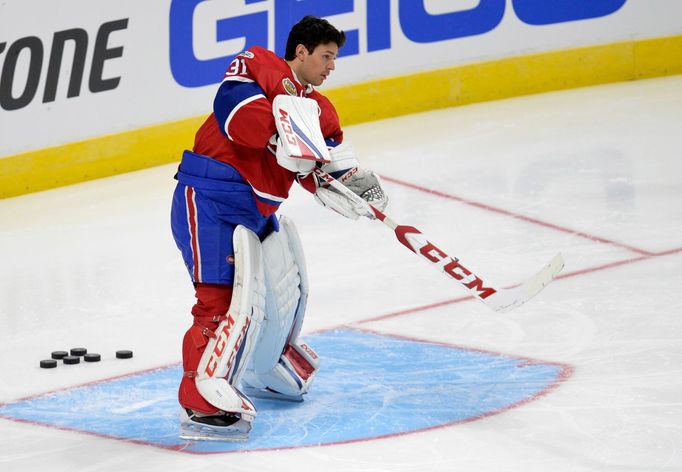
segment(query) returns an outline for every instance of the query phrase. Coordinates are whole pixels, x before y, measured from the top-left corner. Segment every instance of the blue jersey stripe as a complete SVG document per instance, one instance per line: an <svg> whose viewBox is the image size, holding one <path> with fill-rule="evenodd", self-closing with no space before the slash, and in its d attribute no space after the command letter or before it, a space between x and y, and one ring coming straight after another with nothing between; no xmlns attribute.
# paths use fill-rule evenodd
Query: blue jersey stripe
<svg viewBox="0 0 682 472"><path fill-rule="evenodd" d="M229 80L222 83L215 97L213 106L215 115L221 132L226 136L225 125L228 118L235 109L239 107L241 103L250 100L259 95L264 95L264 91L257 83L253 82L229 81Z"/></svg>

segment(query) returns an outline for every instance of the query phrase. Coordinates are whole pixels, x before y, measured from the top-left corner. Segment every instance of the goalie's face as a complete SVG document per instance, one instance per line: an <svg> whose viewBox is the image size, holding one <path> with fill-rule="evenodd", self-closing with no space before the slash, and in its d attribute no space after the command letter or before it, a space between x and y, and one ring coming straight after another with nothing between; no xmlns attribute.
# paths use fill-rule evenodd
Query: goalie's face
<svg viewBox="0 0 682 472"><path fill-rule="evenodd" d="M335 68L335 61L338 55L339 49L337 43L331 42L318 45L311 53L302 45L298 45L296 52L297 53L295 63L298 67L293 67L299 79L304 86L311 84L315 86L321 85Z"/></svg>

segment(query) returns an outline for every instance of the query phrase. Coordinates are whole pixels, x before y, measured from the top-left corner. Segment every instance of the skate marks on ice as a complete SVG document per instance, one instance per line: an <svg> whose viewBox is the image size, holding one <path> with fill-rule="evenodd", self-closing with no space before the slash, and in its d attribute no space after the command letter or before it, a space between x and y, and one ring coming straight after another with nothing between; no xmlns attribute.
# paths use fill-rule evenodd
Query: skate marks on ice
<svg viewBox="0 0 682 472"><path fill-rule="evenodd" d="M170 366L45 394L0 405L0 417L13 420L189 453L224 453L315 446L371 440L438 428L476 420L519 406L549 392L571 375L570 366L367 332L344 329L311 335L306 338L322 357L323 363L313 388L302 404L255 399L258 415L248 441L239 443L186 441L178 438L177 386L182 374L181 366Z"/></svg>

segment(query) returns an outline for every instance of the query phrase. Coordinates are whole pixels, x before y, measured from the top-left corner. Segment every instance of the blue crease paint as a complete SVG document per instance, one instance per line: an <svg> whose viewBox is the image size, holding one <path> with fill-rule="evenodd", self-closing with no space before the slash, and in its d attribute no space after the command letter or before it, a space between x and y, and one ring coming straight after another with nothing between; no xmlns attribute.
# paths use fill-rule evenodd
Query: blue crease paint
<svg viewBox="0 0 682 472"><path fill-rule="evenodd" d="M304 402L296 403L254 399L258 414L248 441L239 443L188 441L178 438L178 418L177 389L182 373L181 366L167 367L97 383L68 389L0 405L0 417L192 453L238 452L314 446L364 441L416 432L476 420L522 404L548 392L570 374L571 367L475 350L345 329L307 336L306 341L316 349L322 360L321 368Z"/></svg>

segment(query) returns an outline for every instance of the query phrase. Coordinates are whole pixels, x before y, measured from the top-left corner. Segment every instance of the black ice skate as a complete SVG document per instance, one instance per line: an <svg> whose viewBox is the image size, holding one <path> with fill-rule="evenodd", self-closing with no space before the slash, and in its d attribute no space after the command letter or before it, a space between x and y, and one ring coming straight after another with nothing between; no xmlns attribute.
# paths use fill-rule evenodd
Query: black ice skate
<svg viewBox="0 0 682 472"><path fill-rule="evenodd" d="M251 429L251 422L243 419L237 414L223 412L213 415L207 415L194 411L190 409L182 408L180 415L180 437L184 439L195 440L236 441L242 441L246 440Z"/></svg>

